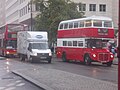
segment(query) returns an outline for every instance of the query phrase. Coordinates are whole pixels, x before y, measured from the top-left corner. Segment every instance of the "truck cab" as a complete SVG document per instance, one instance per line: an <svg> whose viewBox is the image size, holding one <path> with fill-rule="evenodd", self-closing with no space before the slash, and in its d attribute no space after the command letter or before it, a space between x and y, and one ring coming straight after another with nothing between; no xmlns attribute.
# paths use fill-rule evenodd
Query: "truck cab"
<svg viewBox="0 0 120 90"><path fill-rule="evenodd" d="M27 55L28 60L31 60L33 63L34 60L33 59L39 60L37 59L46 60L47 60L49 64L50 63L51 63L52 54L50 49L48 47L48 43L44 42L30 42L28 46Z"/></svg>
<svg viewBox="0 0 120 90"><path fill-rule="evenodd" d="M18 31L17 42L17 52L19 55L21 60L25 60L26 57L28 61L34 62L40 60L45 60L49 62L47 63L51 63L52 53L48 46L48 37L47 32L41 31L20 31L19 33Z"/></svg>

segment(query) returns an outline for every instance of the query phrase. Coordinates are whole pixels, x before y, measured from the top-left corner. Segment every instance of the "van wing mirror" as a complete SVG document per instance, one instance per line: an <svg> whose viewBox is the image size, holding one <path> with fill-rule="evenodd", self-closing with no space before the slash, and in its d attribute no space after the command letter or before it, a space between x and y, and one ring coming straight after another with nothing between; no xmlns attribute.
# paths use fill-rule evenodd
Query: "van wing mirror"
<svg viewBox="0 0 120 90"><path fill-rule="evenodd" d="M27 50L32 51L30 47L27 48L29 49Z"/></svg>

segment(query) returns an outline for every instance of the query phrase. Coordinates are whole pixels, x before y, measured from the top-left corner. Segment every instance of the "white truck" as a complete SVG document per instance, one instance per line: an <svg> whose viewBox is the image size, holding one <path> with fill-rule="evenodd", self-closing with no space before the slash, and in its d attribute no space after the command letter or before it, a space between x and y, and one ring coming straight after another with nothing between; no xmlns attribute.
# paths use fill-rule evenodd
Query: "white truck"
<svg viewBox="0 0 120 90"><path fill-rule="evenodd" d="M28 61L29 59L31 62L35 62L37 60L47 60L49 64L50 62L51 64L52 54L52 53L48 46L48 37L47 32L41 31L20 31L19 33L18 31L17 38L17 52L20 57L21 60L25 60L26 57Z"/></svg>

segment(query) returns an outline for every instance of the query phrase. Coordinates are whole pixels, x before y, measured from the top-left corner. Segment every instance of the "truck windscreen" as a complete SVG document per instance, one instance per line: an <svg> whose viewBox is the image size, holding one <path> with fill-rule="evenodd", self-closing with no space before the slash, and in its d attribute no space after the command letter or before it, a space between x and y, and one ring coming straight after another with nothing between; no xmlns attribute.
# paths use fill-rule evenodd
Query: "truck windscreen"
<svg viewBox="0 0 120 90"><path fill-rule="evenodd" d="M46 43L31 43L31 48L34 49L48 49L48 44Z"/></svg>

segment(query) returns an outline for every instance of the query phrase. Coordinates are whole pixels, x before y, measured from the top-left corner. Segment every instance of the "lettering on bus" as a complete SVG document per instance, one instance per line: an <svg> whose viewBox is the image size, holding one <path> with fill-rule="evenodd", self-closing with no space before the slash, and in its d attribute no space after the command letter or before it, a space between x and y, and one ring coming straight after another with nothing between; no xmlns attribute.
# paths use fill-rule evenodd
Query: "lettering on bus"
<svg viewBox="0 0 120 90"><path fill-rule="evenodd" d="M106 29L100 28L102 29L98 29L98 34L101 35L108 35L108 29Z"/></svg>

